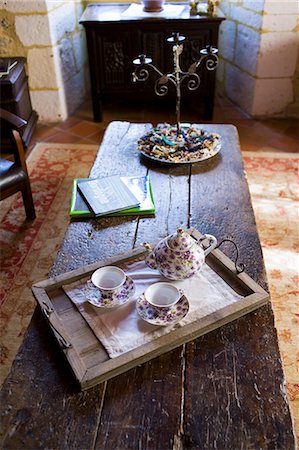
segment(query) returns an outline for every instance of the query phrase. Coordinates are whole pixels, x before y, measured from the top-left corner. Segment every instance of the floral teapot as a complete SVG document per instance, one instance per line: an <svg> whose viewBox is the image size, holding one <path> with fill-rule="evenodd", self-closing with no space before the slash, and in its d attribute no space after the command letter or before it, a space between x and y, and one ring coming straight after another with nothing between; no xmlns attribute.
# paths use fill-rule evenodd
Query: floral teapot
<svg viewBox="0 0 299 450"><path fill-rule="evenodd" d="M153 269L158 269L163 276L172 280L182 280L190 277L197 273L201 268L207 255L217 246L217 240L214 236L206 234L201 241L209 240L209 245L205 248L191 236L180 227L176 232L163 239L156 245L154 249L147 243L141 244L148 250L148 254L145 259L146 264Z"/></svg>

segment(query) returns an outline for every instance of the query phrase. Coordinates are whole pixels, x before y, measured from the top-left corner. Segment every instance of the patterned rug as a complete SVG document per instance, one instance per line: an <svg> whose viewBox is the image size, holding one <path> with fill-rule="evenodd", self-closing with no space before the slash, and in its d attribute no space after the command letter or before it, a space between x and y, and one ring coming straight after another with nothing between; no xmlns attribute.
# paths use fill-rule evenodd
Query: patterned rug
<svg viewBox="0 0 299 450"><path fill-rule="evenodd" d="M248 181L266 268L275 320L286 381L286 388L290 404L298 443L299 441L299 296L299 259L298 255L299 245L299 232L298 228L299 218L299 186L298 179L299 155L285 154L243 152L244 163Z"/></svg>
<svg viewBox="0 0 299 450"><path fill-rule="evenodd" d="M25 216L21 196L17 194L1 203L0 221L1 275L0 281L1 289L1 372L0 384L4 380L21 343L36 304L31 293L31 285L36 281L46 277L54 261L69 221L68 211L73 177L87 177L94 160L98 147L93 145L55 144L41 143L34 148L28 159L28 163L37 215L37 219L32 224L24 221ZM264 255L282 358L287 382L286 387L298 436L299 426L298 341L299 337L298 282L298 159L297 155L285 154L243 152L245 169L250 188L258 228Z"/></svg>
<svg viewBox="0 0 299 450"><path fill-rule="evenodd" d="M33 223L25 221L25 214L21 194L17 194L1 202L0 224L1 274L0 279L1 331L0 381L1 385L8 373L11 363L17 352L32 315L36 304L31 292L31 286L33 282L47 278L48 273L54 262L58 250L69 222L68 211L73 177L87 177L98 150L98 145L49 144L40 142L33 150L27 160L37 217Z"/></svg>

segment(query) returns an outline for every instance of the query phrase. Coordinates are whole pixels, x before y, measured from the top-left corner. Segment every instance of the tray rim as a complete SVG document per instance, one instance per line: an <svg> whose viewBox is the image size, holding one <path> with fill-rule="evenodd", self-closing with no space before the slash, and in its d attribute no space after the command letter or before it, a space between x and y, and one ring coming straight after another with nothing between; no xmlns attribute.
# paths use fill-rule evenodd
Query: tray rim
<svg viewBox="0 0 299 450"><path fill-rule="evenodd" d="M124 263L128 260L139 258L147 253L144 248L135 248L128 252L116 255L104 260L99 261L45 280L37 282L32 285L32 292L44 315L59 345L66 357L82 390L85 390L124 372L151 359L199 337L217 328L241 317L268 303L270 295L245 272L236 274L234 263L220 249L215 249L211 253L220 263L232 273L235 278L253 292L234 303L224 307L202 318L178 328L150 342L140 346L115 358L111 358L93 367L86 368L76 349L72 340L47 293L52 292L64 285L85 277L101 266L119 263ZM186 231L197 240L203 236L197 229L193 228ZM89 329L93 332L83 317L81 316ZM65 342L71 345L66 347Z"/></svg>

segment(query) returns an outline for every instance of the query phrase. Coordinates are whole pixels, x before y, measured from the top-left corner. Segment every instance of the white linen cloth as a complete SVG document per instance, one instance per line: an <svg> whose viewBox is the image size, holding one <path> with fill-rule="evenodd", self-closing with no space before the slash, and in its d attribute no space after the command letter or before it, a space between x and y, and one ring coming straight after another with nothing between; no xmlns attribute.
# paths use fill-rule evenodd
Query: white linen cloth
<svg viewBox="0 0 299 450"><path fill-rule="evenodd" d="M136 287L136 292L130 301L121 307L108 309L99 308L86 301L85 291L87 278L80 280L68 285L62 286L65 292L77 307L97 337L106 349L111 358L121 355L172 331L174 328L181 327L218 310L237 301L243 297L235 292L224 280L205 264L200 272L191 278L181 281L173 281L167 280L156 270L148 268L143 260L122 267L126 274L132 278ZM141 319L136 308L136 300L145 290L148 286L159 281L167 281L172 283L182 290L189 301L190 307L188 314L178 323L172 326L158 326L150 324Z"/></svg>
<svg viewBox="0 0 299 450"><path fill-rule="evenodd" d="M143 11L143 5L141 4L133 3L121 14L121 18L147 18L151 17L162 18L178 18L184 9L186 5L164 4L163 6L163 10L159 12L149 12Z"/></svg>

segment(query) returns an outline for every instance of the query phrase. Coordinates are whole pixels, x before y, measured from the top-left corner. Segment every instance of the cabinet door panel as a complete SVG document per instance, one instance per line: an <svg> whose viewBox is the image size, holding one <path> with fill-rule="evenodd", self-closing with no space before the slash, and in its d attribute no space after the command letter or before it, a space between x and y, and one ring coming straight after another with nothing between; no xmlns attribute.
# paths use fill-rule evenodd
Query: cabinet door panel
<svg viewBox="0 0 299 450"><path fill-rule="evenodd" d="M152 31L145 29L141 31L141 40L140 38L141 46L141 53L144 53L152 58L153 64L162 70L164 70L164 54L165 50L164 33L160 32Z"/></svg>
<svg viewBox="0 0 299 450"><path fill-rule="evenodd" d="M111 33L107 32L95 35L96 43L96 50L95 55L97 60L96 64L98 68L98 73L100 73L98 80L100 84L99 88L104 93L106 92L117 91L125 89L132 83L132 73L133 69L132 60L136 57L138 46L136 40L136 34L128 31L119 31L116 33Z"/></svg>
<svg viewBox="0 0 299 450"><path fill-rule="evenodd" d="M114 85L125 85L126 76L125 51L124 45L122 40L114 40L114 42L103 37L102 45L104 65L104 80L105 86Z"/></svg>
<svg viewBox="0 0 299 450"><path fill-rule="evenodd" d="M141 52L138 53L143 53L150 57L154 66L163 73L165 69L165 54L164 33L145 27L140 32L140 46ZM145 96L149 98L153 97L154 93L154 88L156 80L160 77L158 73L153 69L149 68L149 77L147 81L143 83L139 87L139 91L141 90Z"/></svg>

